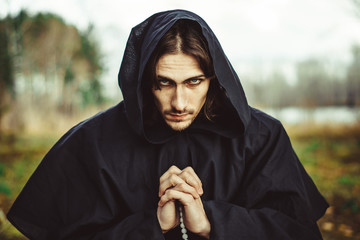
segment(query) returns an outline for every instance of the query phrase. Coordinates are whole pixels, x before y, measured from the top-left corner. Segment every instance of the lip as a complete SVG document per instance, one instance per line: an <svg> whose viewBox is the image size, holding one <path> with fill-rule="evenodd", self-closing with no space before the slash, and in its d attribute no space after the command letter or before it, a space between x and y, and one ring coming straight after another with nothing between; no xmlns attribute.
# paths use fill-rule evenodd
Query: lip
<svg viewBox="0 0 360 240"><path fill-rule="evenodd" d="M186 114L168 114L168 116L172 119L179 120L183 120L188 116L187 112Z"/></svg>

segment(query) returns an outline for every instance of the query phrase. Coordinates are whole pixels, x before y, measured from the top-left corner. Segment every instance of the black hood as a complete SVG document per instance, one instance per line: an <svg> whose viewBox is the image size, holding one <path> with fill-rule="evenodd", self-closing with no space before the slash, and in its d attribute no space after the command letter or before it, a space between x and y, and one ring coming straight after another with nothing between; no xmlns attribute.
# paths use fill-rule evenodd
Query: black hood
<svg viewBox="0 0 360 240"><path fill-rule="evenodd" d="M155 14L133 28L129 37L120 69L118 79L123 95L127 118L129 122L137 133L141 135L149 135L144 129L142 107L143 107L142 100L141 82L143 77L144 70L151 55L161 38L173 25L178 19L186 19L194 21L200 25L202 32L208 43L210 52L213 62L215 73L220 84L225 90L231 104L239 118L242 126L238 129L244 130L248 124L250 117L249 107L244 92L238 77L222 49L222 48L214 33L203 19L197 15L191 12L183 10L173 10ZM164 132L160 138L165 138L169 134ZM153 142L162 141L159 139L153 139ZM152 136L156 138L160 136Z"/></svg>

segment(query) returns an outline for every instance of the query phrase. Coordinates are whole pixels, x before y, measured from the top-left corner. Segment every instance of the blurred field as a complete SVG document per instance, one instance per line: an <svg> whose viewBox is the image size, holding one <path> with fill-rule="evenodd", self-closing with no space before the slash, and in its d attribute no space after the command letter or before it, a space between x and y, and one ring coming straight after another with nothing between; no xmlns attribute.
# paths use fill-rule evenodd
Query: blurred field
<svg viewBox="0 0 360 240"><path fill-rule="evenodd" d="M0 240L21 239L25 239L6 219L5 215L13 202L45 154L56 141L56 136L42 136L24 135L20 136L10 135L0 135L0 146L1 144L0 153Z"/></svg>
<svg viewBox="0 0 360 240"><path fill-rule="evenodd" d="M321 192L329 202L330 207L323 218L319 221L319 225L323 234L324 239L329 240L335 240L346 239L351 240L360 239L360 137L360 123L351 126L331 125L300 125L287 128L295 149L301 161Z"/></svg>
<svg viewBox="0 0 360 240"><path fill-rule="evenodd" d="M360 123L349 126L339 125L324 125L302 124L298 125L286 126L294 147L300 159L322 193L331 205L326 214L319 222L320 227L325 240L351 240L360 239L360 143ZM50 135L4 135L0 136L0 240L7 240L24 239L6 219L5 214L31 174L35 169L44 155L60 136Z"/></svg>

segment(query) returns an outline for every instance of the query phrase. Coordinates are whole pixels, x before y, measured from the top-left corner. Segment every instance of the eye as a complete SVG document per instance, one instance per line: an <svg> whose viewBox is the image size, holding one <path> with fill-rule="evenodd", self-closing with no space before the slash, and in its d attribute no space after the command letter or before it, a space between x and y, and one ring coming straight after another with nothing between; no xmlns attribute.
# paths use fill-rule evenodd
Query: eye
<svg viewBox="0 0 360 240"><path fill-rule="evenodd" d="M191 79L187 81L187 84L193 86L199 85L203 80L201 79Z"/></svg>
<svg viewBox="0 0 360 240"><path fill-rule="evenodd" d="M171 82L169 80L165 79L162 79L158 80L160 86L167 86L171 85Z"/></svg>

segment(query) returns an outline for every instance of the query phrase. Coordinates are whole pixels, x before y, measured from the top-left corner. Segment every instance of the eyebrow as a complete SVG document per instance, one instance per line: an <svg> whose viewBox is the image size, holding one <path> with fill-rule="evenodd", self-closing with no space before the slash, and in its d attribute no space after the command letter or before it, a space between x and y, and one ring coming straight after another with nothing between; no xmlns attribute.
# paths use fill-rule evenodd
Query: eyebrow
<svg viewBox="0 0 360 240"><path fill-rule="evenodd" d="M195 76L194 76L186 79L182 81L187 81L195 79L204 78L205 78L207 77L203 74ZM160 75L158 75L157 78L158 80L162 80L175 81L167 77Z"/></svg>

